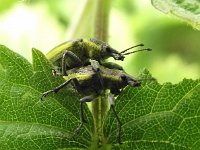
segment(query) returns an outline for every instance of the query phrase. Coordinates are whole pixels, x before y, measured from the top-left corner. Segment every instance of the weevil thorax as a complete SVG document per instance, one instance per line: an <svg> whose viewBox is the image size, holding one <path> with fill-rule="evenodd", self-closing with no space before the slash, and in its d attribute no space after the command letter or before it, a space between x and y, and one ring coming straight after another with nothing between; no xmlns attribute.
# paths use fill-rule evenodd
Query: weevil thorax
<svg viewBox="0 0 200 150"><path fill-rule="evenodd" d="M69 51L71 51L77 56L81 59L83 58L84 59L86 49L83 39L79 39L75 40L71 42L66 50Z"/></svg>
<svg viewBox="0 0 200 150"><path fill-rule="evenodd" d="M83 41L85 49L85 53L86 57L91 58L89 59L101 60L101 54L100 56L101 52L100 54L101 50L101 45L99 45L93 42L88 39L83 39Z"/></svg>
<svg viewBox="0 0 200 150"><path fill-rule="evenodd" d="M96 60L100 59L98 60L104 60L108 58L112 57L116 60L122 60L123 62L124 57L125 56L110 46L106 43L102 41L96 39L90 38L91 39L88 39L89 44L90 42L90 48L92 48L90 52L91 52L90 55L91 56L93 56L89 58L96 58L94 57L99 58Z"/></svg>
<svg viewBox="0 0 200 150"><path fill-rule="evenodd" d="M105 68L105 66L103 70L102 68L102 72L101 75L103 78L105 85L106 88L109 89L114 88L121 89L125 87L127 84L128 86L128 84L127 80L125 80L121 77L123 76L127 76L127 75L123 70L113 69Z"/></svg>

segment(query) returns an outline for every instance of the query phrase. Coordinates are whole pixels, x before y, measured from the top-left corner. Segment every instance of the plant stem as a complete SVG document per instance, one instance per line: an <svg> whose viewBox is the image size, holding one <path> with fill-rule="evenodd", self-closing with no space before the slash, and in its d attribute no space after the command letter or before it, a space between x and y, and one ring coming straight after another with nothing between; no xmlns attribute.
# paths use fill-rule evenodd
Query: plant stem
<svg viewBox="0 0 200 150"><path fill-rule="evenodd" d="M105 143L106 141L103 132L103 123L108 107L107 95L106 91L102 91L102 95L92 102L92 110L94 118L94 123L95 129L94 134L96 141L97 147L104 147L106 143ZM108 27L109 13L111 0L97 0L97 4L96 9L97 11L95 17L95 25L94 32L95 30L94 37L97 39L107 42L108 32Z"/></svg>
<svg viewBox="0 0 200 150"><path fill-rule="evenodd" d="M99 97L94 100L92 104L92 110L94 118L94 127L95 125L94 131L94 135L95 139L94 142L96 142L95 146L100 147L106 144L106 142L103 132L103 123L106 113L108 109L108 107L107 94L105 94L107 93L103 94Z"/></svg>
<svg viewBox="0 0 200 150"><path fill-rule="evenodd" d="M95 32L94 34L96 39L103 40L101 41L107 42L108 32L108 24L109 18L110 6L111 0L97 0L97 4L96 9L97 11L95 17Z"/></svg>

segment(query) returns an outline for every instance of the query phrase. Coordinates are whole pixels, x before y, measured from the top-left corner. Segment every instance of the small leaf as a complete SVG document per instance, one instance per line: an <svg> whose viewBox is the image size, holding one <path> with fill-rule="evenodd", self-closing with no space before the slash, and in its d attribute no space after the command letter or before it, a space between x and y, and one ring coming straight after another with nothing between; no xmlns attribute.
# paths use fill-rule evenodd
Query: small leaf
<svg viewBox="0 0 200 150"><path fill-rule="evenodd" d="M168 13L176 16L188 22L194 26L196 28L200 29L200 1L198 0L164 0L166 1L160 0L150 0L152 1L152 5L159 10L165 13Z"/></svg>

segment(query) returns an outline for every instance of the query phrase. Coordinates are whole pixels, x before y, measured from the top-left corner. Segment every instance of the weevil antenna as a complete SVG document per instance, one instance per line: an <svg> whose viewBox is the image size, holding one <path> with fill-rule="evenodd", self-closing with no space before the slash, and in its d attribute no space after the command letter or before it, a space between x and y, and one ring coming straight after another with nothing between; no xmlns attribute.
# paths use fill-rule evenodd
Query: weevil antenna
<svg viewBox="0 0 200 150"><path fill-rule="evenodd" d="M124 53L133 48L141 46L145 46L144 45L143 43L136 45L128 48L120 52L121 54Z"/></svg>
<svg viewBox="0 0 200 150"><path fill-rule="evenodd" d="M142 49L130 52L126 53L122 54L124 55L127 55L141 51L151 51L153 49L147 48L143 49Z"/></svg>

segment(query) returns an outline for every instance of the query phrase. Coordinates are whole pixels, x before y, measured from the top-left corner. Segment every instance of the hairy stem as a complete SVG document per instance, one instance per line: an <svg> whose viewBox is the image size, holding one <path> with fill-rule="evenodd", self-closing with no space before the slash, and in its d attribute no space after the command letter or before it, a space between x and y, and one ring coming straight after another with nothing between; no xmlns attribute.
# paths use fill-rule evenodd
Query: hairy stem
<svg viewBox="0 0 200 150"><path fill-rule="evenodd" d="M102 91L102 95L97 99L93 101L92 108L94 119L95 130L95 134L94 135L97 143L96 143L98 147L105 146L105 138L103 132L103 121L105 117L108 108L108 104L106 91ZM111 0L97 0L97 4L96 9L97 11L95 17L95 25L94 32L95 30L94 37L97 39L107 42L108 32L108 27L109 13Z"/></svg>
<svg viewBox="0 0 200 150"><path fill-rule="evenodd" d="M107 42L108 32L108 24L109 18L110 6L111 0L97 0L97 5L95 19L95 32L94 34L96 39L97 39Z"/></svg>

